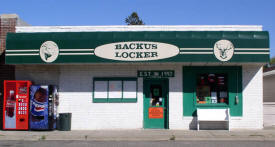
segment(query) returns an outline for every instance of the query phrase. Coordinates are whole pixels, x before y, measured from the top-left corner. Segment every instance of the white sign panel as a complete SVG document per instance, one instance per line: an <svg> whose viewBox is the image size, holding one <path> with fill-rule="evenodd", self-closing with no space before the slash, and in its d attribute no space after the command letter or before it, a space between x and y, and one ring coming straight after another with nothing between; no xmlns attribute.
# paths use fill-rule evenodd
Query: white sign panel
<svg viewBox="0 0 275 147"><path fill-rule="evenodd" d="M139 41L136 41L132 42L122 42L112 43L96 47L94 52L96 56L107 59L117 60L124 61L143 61L158 60L168 58L175 56L179 54L179 49L177 46L165 43L155 42Z"/></svg>
<svg viewBox="0 0 275 147"><path fill-rule="evenodd" d="M106 98L108 97L107 93L108 94L107 90L108 82L106 81L95 81L94 88L94 98Z"/></svg>

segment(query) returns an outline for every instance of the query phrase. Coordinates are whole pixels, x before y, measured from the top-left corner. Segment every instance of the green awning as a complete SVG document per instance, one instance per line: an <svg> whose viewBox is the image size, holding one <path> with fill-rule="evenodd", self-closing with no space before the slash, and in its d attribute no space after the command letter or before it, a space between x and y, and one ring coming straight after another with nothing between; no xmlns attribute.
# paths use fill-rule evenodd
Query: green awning
<svg viewBox="0 0 275 147"><path fill-rule="evenodd" d="M239 63L265 63L269 62L269 35L267 31L144 31L132 32L58 32L36 33L8 33L6 43L6 64L56 64L79 63L105 63L153 62L207 62L218 63L222 62Z"/></svg>

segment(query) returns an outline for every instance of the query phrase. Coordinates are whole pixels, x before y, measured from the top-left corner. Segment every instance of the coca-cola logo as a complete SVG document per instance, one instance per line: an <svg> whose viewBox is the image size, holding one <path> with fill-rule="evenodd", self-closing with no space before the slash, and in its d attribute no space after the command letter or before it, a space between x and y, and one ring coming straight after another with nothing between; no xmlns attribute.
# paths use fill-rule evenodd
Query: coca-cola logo
<svg viewBox="0 0 275 147"><path fill-rule="evenodd" d="M21 94L27 94L27 87L21 87L20 86L19 91L18 93Z"/></svg>
<svg viewBox="0 0 275 147"><path fill-rule="evenodd" d="M6 107L15 107L15 101L11 100L7 100L6 105Z"/></svg>

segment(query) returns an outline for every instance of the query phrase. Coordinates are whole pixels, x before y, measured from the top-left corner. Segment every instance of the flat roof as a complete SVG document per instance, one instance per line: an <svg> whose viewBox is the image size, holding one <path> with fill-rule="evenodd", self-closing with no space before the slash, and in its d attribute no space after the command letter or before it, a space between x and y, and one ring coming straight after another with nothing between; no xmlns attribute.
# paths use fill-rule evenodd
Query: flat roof
<svg viewBox="0 0 275 147"><path fill-rule="evenodd" d="M40 32L104 32L125 31L262 31L263 27L260 25L111 25L109 26L18 26L16 27L16 31L17 33Z"/></svg>

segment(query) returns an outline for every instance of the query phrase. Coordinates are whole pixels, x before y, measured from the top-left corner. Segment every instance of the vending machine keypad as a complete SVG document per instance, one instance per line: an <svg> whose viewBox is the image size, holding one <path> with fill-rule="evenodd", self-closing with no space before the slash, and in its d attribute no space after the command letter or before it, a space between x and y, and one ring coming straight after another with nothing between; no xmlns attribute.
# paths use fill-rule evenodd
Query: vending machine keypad
<svg viewBox="0 0 275 147"><path fill-rule="evenodd" d="M27 105L26 100L21 98L22 99L18 99L18 114L21 115L26 115L27 113Z"/></svg>

